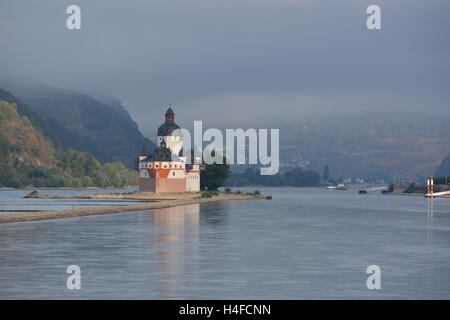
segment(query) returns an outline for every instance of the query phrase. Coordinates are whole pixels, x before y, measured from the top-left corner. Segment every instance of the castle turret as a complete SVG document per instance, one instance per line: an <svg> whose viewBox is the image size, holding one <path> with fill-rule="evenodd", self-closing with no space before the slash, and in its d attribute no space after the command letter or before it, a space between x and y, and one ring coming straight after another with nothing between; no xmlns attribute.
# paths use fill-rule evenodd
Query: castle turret
<svg viewBox="0 0 450 320"><path fill-rule="evenodd" d="M171 107L170 106L166 112L165 116L166 118L166 122L174 122L174 119L175 115Z"/></svg>
<svg viewBox="0 0 450 320"><path fill-rule="evenodd" d="M165 141L166 146L170 149L172 153L178 155L182 147L182 136L174 133L174 131L181 128L175 123L175 114L170 105L165 114L165 121L158 129L157 136L158 134L157 141L157 145L160 146L162 141Z"/></svg>
<svg viewBox="0 0 450 320"><path fill-rule="evenodd" d="M169 108L166 112L165 117L165 122L160 126L159 126L157 134L158 134L158 137L163 137L172 135L173 131L180 128L175 122L175 114L170 106ZM160 141L160 139L158 139L158 144Z"/></svg>

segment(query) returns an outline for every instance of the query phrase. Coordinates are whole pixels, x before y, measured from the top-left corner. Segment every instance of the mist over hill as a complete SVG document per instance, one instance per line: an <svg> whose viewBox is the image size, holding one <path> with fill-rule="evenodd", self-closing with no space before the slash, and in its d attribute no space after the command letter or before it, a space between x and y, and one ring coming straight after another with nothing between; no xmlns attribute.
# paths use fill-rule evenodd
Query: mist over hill
<svg viewBox="0 0 450 320"><path fill-rule="evenodd" d="M450 152L443 160L439 167L437 168L435 172L435 176L450 176Z"/></svg>
<svg viewBox="0 0 450 320"><path fill-rule="evenodd" d="M136 123L118 100L107 96L100 96L96 99L86 94L77 92L71 90L32 84L34 85L13 85L10 90L24 102L28 105L30 110L42 119L45 127L61 144L66 149L70 148L91 153L102 162L109 162L120 161L129 167L133 167L133 160L143 146L152 149L155 144L142 135Z"/></svg>
<svg viewBox="0 0 450 320"><path fill-rule="evenodd" d="M369 113L365 114L315 118L314 120L301 120L295 125L284 125L280 130L282 148L280 151L282 164L282 168L286 169L300 165L305 165L320 172L328 164L334 177L364 178L370 180L374 178L392 179L393 175L397 174L407 177L432 175L442 160L450 152L450 117L449 113L429 114L422 112L394 114L396 113L381 114Z"/></svg>
<svg viewBox="0 0 450 320"><path fill-rule="evenodd" d="M68 30L64 20L64 6L57 6L51 1L39 1L32 5L25 1L2 0L0 14L0 80L11 81L38 81L56 87L72 88L76 91L42 89L32 93L10 87L10 91L30 105L31 110L40 114L64 145L93 152L101 161L121 160L130 165L131 158L147 140L137 130L134 120L146 137L153 137L163 118L162 105L175 104L176 122L187 129L196 120L203 120L205 128L280 128L282 167L283 171L306 164L321 172L323 165L329 165L333 176L354 177L431 174L450 151L447 126L450 95L450 44L448 38L450 1L382 1L383 30L367 30L366 22L368 2L360 1L291 1L174 1L141 1L135 6L120 0L82 1L84 27L79 30ZM120 99L122 103L104 97L92 92L102 92ZM121 109L124 104L134 121ZM307 116L318 116L311 121Z"/></svg>
<svg viewBox="0 0 450 320"><path fill-rule="evenodd" d="M274 128L280 128L280 170L284 172L300 167L321 172L324 166L329 166L333 178L362 178L368 181L379 179L391 180L395 174L405 177L425 176L434 174L441 162L450 151L450 112L429 113L416 108L410 112L381 112L376 109L370 111L336 114L331 117L326 113L305 116L298 119L289 118L282 122L275 118L271 125ZM119 161L132 168L134 157L144 145L150 150L154 147L153 143L142 135L135 121L119 100L106 94L91 93L87 94L65 89L33 84L11 86L14 91L26 104L19 101L18 105L29 117L44 136L52 137L57 151L59 146L89 152L102 162ZM244 128L255 127L258 123L248 123ZM246 168L233 166L233 170L242 171ZM149 118L155 113L148 112Z"/></svg>
<svg viewBox="0 0 450 320"><path fill-rule="evenodd" d="M65 149L46 126L45 121L29 109L27 105L7 91L0 89L0 187L16 188L29 187L121 187L137 184L138 175L136 171L128 169L120 161L101 164L93 155L87 152L81 152L69 148Z"/></svg>

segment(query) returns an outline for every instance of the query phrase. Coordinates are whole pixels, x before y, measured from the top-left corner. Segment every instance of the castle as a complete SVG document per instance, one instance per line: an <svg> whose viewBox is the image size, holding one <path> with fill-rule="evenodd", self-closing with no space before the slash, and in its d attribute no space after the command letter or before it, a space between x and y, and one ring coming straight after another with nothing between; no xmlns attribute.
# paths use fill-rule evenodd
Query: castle
<svg viewBox="0 0 450 320"><path fill-rule="evenodd" d="M157 148L152 152L147 152L144 147L137 159L137 169L140 175L139 182L139 191L144 192L196 192L200 191L200 171L202 167L200 158L192 158L190 155L182 155L182 147L183 137L175 131L180 128L175 122L175 115L170 106L165 115L165 122L158 128L157 137ZM190 157L190 163L187 163L188 156Z"/></svg>

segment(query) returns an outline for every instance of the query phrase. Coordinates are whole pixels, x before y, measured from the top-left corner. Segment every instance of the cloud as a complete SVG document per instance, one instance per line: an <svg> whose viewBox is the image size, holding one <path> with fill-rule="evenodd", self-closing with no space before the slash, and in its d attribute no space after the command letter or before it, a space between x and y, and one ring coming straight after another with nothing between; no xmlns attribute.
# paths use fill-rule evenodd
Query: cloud
<svg viewBox="0 0 450 320"><path fill-rule="evenodd" d="M73 1L25 1L3 0L0 5L0 68L3 78L19 77L71 88L105 92L122 100L144 131L151 133L161 121L161 114L169 103L175 104L180 118L188 122L199 115L224 126L231 121L247 121L253 128L269 120L284 121L288 113L292 122L310 113L350 112L377 106L383 110L405 110L421 103L438 108L448 107L450 83L449 44L448 39L450 4L444 1L377 1L382 9L382 31L368 31L365 26L367 1L228 0L88 1L76 1L82 10L82 31L70 31L65 28L66 8Z"/></svg>

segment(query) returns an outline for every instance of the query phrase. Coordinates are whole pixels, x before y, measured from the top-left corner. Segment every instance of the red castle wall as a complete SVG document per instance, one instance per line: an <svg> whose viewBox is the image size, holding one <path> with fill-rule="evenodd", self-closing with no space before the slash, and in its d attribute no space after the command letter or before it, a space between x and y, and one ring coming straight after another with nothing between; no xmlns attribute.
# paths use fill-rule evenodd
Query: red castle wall
<svg viewBox="0 0 450 320"><path fill-rule="evenodd" d="M175 178L167 179L170 169L148 169L149 178L140 178L139 183L139 190L145 192L186 192L186 178Z"/></svg>

